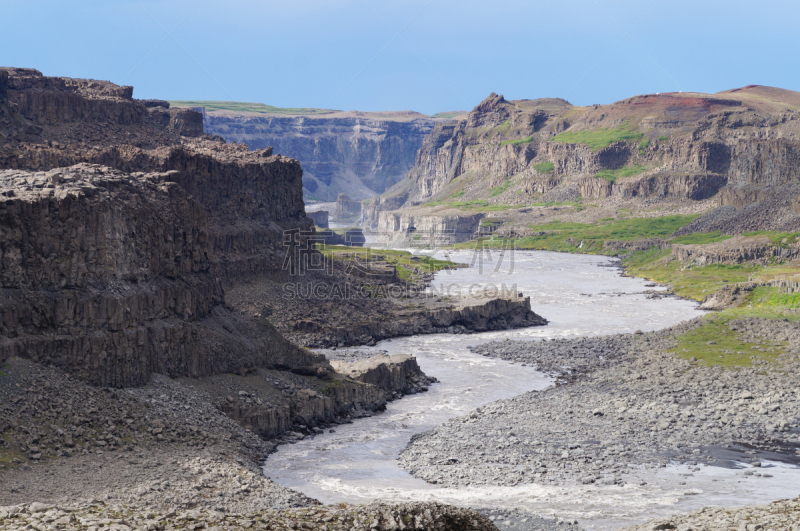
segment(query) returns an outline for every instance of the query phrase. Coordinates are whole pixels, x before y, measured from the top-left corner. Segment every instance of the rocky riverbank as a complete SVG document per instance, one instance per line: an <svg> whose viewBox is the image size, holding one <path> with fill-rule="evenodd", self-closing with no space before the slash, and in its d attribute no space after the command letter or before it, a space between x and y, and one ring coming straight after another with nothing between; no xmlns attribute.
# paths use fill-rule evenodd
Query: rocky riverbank
<svg viewBox="0 0 800 531"><path fill-rule="evenodd" d="M721 508L717 507L705 508L687 515L682 515L657 520L638 526L629 527L624 531L649 531L672 530L688 531L695 529L725 530L732 529L751 531L762 530L776 530L797 531L800 527L800 498L786 500L780 500L769 504L732 509Z"/></svg>
<svg viewBox="0 0 800 531"><path fill-rule="evenodd" d="M743 367L709 366L709 359L683 359L675 353L681 338L694 337L706 323L701 318L663 331L581 339L534 342L501 341L478 346L476 352L534 366L558 377L557 386L491 404L414 438L401 455L401 465L417 477L445 486L542 484L565 485L597 483L625 485L633 467L656 468L673 461L694 466L729 466L742 461L758 468L761 458L800 464L800 397L797 392L797 370L800 366L800 324L786 320L747 318L733 320L726 325L739 343L755 355ZM770 474L756 470L762 481L769 481Z"/></svg>
<svg viewBox="0 0 800 531"><path fill-rule="evenodd" d="M182 528L199 521L231 528L248 527L253 520L271 524L275 529L292 528L293 522L313 520L312 514L331 530L369 527L375 516L376 507L321 508L310 512L274 512L319 505L316 501L265 478L259 464L281 442L289 444L365 415L406 393L423 392L433 380L424 375L409 355L356 363L337 362L339 370L349 375L328 379L327 388L320 388L318 378L284 371L263 371L242 375L223 375L202 379L172 379L156 374L145 387L122 389L96 388L56 369L13 357L0 371L0 529L17 529L33 523L40 529L56 528L65 523L71 528L84 529L116 523L142 529ZM380 529L393 529L390 517L404 521L409 529L494 529L488 521L467 510L425 504L381 507ZM256 425L256 419L280 419L274 412L285 412L287 425ZM374 402L360 402L353 388ZM269 407L274 415L257 415ZM277 430L269 440L265 437L270 429Z"/></svg>
<svg viewBox="0 0 800 531"><path fill-rule="evenodd" d="M144 512L135 507L93 501L82 504L55 506L37 503L11 507L0 507L0 530L31 528L43 530L64 529L88 530L108 527L115 530L138 529L171 531L181 529L266 529L277 530L316 529L327 531L392 531L402 529L410 531L493 531L497 529L490 520L474 511L444 505L419 503L391 504L376 503L366 506L348 506L344 505L277 511L261 511L245 513L228 513L205 509L156 511Z"/></svg>

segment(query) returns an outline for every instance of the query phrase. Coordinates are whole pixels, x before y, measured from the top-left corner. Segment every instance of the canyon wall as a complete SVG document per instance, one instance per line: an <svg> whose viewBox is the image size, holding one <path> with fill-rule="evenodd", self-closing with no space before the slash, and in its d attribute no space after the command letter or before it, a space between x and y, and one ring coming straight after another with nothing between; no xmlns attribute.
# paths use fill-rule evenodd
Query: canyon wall
<svg viewBox="0 0 800 531"><path fill-rule="evenodd" d="M327 201L335 201L338 194L343 192L357 201L381 193L402 179L414 163L416 153L436 121L418 113L351 113L339 112L309 116L263 116L253 113L238 114L228 111L205 112L205 132L221 136L227 140L245 144L254 150L272 146L276 151L299 160L304 170L303 184L306 197Z"/></svg>
<svg viewBox="0 0 800 531"><path fill-rule="evenodd" d="M362 216L368 228L379 229L384 212L401 211L407 216L434 215L456 215L465 206L472 212L498 205L510 210L532 204L601 199L702 200L717 196L719 206L741 207L746 203L795 193L791 187L800 181L800 97L795 92L767 87L751 86L714 95L681 93L638 96L608 105L576 107L563 100L549 99L508 101L493 93L459 123L437 123L418 152L416 161L406 178L383 195L366 202ZM798 220L789 203L774 207L765 226L776 229L787 228ZM729 218L729 230L743 230L738 218Z"/></svg>
<svg viewBox="0 0 800 531"><path fill-rule="evenodd" d="M145 384L152 372L176 376L201 376L261 367L299 370L309 374L325 374L331 370L324 359L288 342L264 319L242 314L225 305L224 286L256 274L280 272L285 257L284 232L291 229L299 235L313 226L305 215L301 189L302 170L296 160L230 145L203 133L200 113L170 108L165 102L133 100L131 87L119 87L107 82L46 77L31 69L0 69L2 124L0 136L0 190L0 363L14 355L66 369L95 384L120 387Z"/></svg>

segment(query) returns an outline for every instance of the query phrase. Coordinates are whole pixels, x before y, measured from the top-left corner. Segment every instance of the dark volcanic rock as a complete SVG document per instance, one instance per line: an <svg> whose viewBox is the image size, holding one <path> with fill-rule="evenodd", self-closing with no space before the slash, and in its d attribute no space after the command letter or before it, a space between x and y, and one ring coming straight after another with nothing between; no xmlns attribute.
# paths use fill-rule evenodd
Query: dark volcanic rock
<svg viewBox="0 0 800 531"><path fill-rule="evenodd" d="M301 188L301 169L296 161L214 141L202 133L202 116L196 112L132 100L132 88L101 81L46 77L31 69L0 69L8 101L0 102L6 135L0 137L0 167L16 168L0 173L0 255L1 361L17 355L68 369L95 384L115 386L142 385L153 371L174 376L200 376L255 367L308 367L326 363L323 358L291 345L264 319L244 316L225 307L223 285L260 271L281 270L284 230L309 230L312 222L305 216Z"/></svg>

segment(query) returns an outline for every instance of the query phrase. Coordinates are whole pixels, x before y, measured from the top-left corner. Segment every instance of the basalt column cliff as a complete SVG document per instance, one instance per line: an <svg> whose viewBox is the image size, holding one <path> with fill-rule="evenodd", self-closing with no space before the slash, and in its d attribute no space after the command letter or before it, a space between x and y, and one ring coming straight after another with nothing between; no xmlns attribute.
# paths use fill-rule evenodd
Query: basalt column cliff
<svg viewBox="0 0 800 531"><path fill-rule="evenodd" d="M0 363L15 355L62 368L98 385L125 386L144 384L152 372L176 376L198 376L263 367L302 368L310 373L328 371L325 360L284 340L265 319L245 316L225 306L223 286L258 271L280 270L284 254L282 239L284 229L310 229L301 194L302 173L298 163L265 150L251 152L243 146L232 146L202 133L202 116L194 111L169 109L167 102L133 100L131 88L100 81L45 77L33 69L1 69L0 74L0 213Z"/></svg>

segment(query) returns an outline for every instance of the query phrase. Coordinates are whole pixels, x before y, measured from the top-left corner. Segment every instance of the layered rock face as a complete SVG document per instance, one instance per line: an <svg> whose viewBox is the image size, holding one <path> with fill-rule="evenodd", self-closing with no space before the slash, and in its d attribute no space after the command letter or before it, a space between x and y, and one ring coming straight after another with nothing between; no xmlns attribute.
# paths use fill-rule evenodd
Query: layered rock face
<svg viewBox="0 0 800 531"><path fill-rule="evenodd" d="M61 367L99 385L124 386L145 384L151 373L199 376L260 366L304 366L318 364L323 361L282 339L268 324L242 320L224 308L224 294L220 278L213 274L209 221L204 207L173 180L177 172L131 175L93 165L83 164L39 173L9 170L0 173L0 248L2 295L0 302L0 361L16 356ZM251 337L243 341L237 334Z"/></svg>
<svg viewBox="0 0 800 531"><path fill-rule="evenodd" d="M264 319L246 317L225 307L223 286L248 276L282 269L284 230L310 230L301 195L301 172L298 162L263 151L251 152L243 146L229 146L202 133L201 114L189 110L171 110L165 102L132 100L132 87L119 87L107 82L46 77L29 69L0 69L1 98L0 167L10 169L0 173L0 298L0 362L16 355L67 369L94 384L120 387L144 384L153 372L176 376L202 376L257 367L289 368L324 374L330 369L322 358L289 343Z"/></svg>
<svg viewBox="0 0 800 531"><path fill-rule="evenodd" d="M227 140L245 144L254 150L272 146L276 151L300 160L305 172L303 181L305 196L332 202L340 192L359 200L381 193L402 179L414 163L416 152L436 121L418 113L346 113L340 112L311 116L288 116L274 115L264 116L253 113L237 114L227 111L215 111L205 113L206 132L221 136Z"/></svg>
<svg viewBox="0 0 800 531"><path fill-rule="evenodd" d="M752 86L713 95L681 93L638 96L609 105L576 108L563 100L548 99L508 101L494 93L475 108L466 121L436 124L417 155L416 164L405 179L384 195L371 200L362 213L368 227L379 228L382 212L398 210L419 216L471 201L472 211L494 204L521 207L527 204L592 199L702 200L718 195L718 206L744 207L781 197L787 199L764 209L771 211L759 228L784 231L800 220L796 206L800 144L800 93L767 87ZM732 231L753 230L742 225L744 217L726 213L726 222Z"/></svg>

